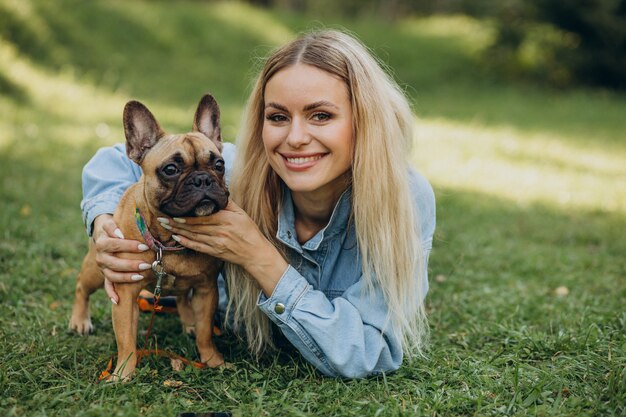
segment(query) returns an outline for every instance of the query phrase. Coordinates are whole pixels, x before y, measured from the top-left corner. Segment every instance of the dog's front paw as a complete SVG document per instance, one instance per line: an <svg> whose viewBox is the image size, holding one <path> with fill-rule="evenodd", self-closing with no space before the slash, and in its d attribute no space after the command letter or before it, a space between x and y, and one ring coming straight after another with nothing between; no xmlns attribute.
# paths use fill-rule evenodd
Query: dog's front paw
<svg viewBox="0 0 626 417"><path fill-rule="evenodd" d="M94 327L93 326L90 317L76 317L72 315L69 325L69 329L75 331L81 335L86 335L93 332Z"/></svg>
<svg viewBox="0 0 626 417"><path fill-rule="evenodd" d="M221 367L225 365L225 362L223 357L221 353L216 350L210 353L210 355L206 354L201 354L201 361L208 366L208 367L213 368Z"/></svg>

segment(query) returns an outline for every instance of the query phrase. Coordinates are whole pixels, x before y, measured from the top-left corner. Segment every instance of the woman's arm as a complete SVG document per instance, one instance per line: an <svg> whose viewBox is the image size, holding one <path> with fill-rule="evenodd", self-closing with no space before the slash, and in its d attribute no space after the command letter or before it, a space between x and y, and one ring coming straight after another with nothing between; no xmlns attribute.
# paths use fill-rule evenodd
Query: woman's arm
<svg viewBox="0 0 626 417"><path fill-rule="evenodd" d="M402 362L403 355L400 337L392 331L391 324L387 319L388 310L382 293L378 287L368 296L364 291L362 280L347 289L342 295L330 301L323 292L314 289L291 265L285 273L276 287L272 296L268 298L262 293L259 297L258 306L281 330L284 335L301 353L305 359L326 375L353 378L365 377L376 373L392 371L398 369Z"/></svg>
<svg viewBox="0 0 626 417"><path fill-rule="evenodd" d="M83 219L88 233L91 237L93 231L93 223L96 217L102 214L113 214L123 193L141 177L141 168L127 157L124 143L110 147L100 148L83 169L82 177L83 199L80 206L83 213Z"/></svg>

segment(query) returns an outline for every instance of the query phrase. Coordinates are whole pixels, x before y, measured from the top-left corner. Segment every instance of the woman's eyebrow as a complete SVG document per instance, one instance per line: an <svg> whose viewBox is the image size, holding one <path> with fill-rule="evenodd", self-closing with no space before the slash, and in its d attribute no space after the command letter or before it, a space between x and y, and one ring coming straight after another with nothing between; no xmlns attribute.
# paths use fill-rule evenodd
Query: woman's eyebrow
<svg viewBox="0 0 626 417"><path fill-rule="evenodd" d="M283 111L287 112L288 110L286 107L280 104L273 102L269 102L271 103L267 103L265 106L266 109L271 107Z"/></svg>
<svg viewBox="0 0 626 417"><path fill-rule="evenodd" d="M316 108L325 106L328 107L338 108L337 106L332 103L328 101L322 100L304 106L303 111L309 111Z"/></svg>

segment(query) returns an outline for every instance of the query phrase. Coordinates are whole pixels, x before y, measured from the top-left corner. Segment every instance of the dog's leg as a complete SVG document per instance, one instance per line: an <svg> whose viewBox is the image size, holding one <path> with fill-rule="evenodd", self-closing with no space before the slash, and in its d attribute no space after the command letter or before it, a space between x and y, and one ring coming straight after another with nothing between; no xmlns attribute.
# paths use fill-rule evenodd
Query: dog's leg
<svg viewBox="0 0 626 417"><path fill-rule="evenodd" d="M112 320L117 344L118 352L117 364L111 380L125 380L132 376L137 364L136 343L139 313L139 309L136 300L143 286L141 283L133 284L131 282L115 286L119 297L119 301L117 305L112 305Z"/></svg>
<svg viewBox="0 0 626 417"><path fill-rule="evenodd" d="M89 299L91 294L103 286L104 280L102 274L95 261L95 253L91 249L84 259L79 273L77 279L75 294L75 299L69 324L69 328L84 336L93 331L93 326L91 320L89 306Z"/></svg>
<svg viewBox="0 0 626 417"><path fill-rule="evenodd" d="M217 282L212 282L209 287L194 290L194 292L191 303L195 319L196 335L196 342L201 361L211 367L216 367L224 364L224 360L222 355L217 349L212 339L214 316L216 312L218 303L218 295Z"/></svg>
<svg viewBox="0 0 626 417"><path fill-rule="evenodd" d="M195 328L194 313L191 304L190 298L188 294L176 296L177 310L182 323L184 332L190 335L195 335Z"/></svg>

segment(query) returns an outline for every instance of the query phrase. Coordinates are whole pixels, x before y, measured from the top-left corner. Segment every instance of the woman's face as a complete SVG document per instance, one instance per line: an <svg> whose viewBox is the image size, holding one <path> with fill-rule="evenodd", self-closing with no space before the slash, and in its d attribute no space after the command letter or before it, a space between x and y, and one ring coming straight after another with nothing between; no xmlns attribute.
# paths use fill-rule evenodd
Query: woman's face
<svg viewBox="0 0 626 417"><path fill-rule="evenodd" d="M302 64L297 64L279 71L267 82L264 95L265 109L262 137L264 145L270 164L274 170L294 193L314 193L319 196L337 196L345 189L347 176L351 166L353 150L353 125L351 105L346 84L338 78L313 66Z"/></svg>

